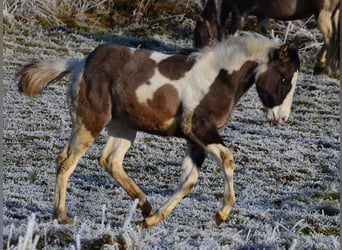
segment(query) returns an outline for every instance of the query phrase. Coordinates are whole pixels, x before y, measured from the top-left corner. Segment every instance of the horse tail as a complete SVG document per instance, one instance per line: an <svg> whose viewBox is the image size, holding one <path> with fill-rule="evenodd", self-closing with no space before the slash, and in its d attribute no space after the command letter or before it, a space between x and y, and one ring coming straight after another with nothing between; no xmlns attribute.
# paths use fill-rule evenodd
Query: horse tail
<svg viewBox="0 0 342 250"><path fill-rule="evenodd" d="M18 88L19 92L23 93L31 97L35 97L40 94L41 94L43 89L51 83L55 82L61 79L65 76L73 71L81 62L76 61L72 61L62 60L53 62L49 61L40 60L36 60L24 66L24 67L17 72L16 78L19 78Z"/></svg>

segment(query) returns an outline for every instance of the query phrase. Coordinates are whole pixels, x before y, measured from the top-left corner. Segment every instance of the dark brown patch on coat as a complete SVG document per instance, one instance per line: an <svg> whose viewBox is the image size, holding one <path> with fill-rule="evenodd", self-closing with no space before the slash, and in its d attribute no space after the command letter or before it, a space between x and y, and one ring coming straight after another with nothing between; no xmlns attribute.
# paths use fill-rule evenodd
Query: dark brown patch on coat
<svg viewBox="0 0 342 250"><path fill-rule="evenodd" d="M146 132L162 135L168 135L174 128L169 126L168 121L173 118L178 118L176 117L180 112L180 101L178 91L171 84L165 84L154 93L152 100L148 100L146 104L139 103L134 91L129 90L124 93L125 96L118 97L120 100L120 104L118 114L122 119L128 121L129 124L136 129Z"/></svg>
<svg viewBox="0 0 342 250"><path fill-rule="evenodd" d="M179 94L176 88L169 84L165 84L156 91L153 96L153 99L148 101L147 103L150 108L157 111L158 112L162 113L161 116L166 118L167 120L175 116L177 112L178 108L180 104Z"/></svg>
<svg viewBox="0 0 342 250"><path fill-rule="evenodd" d="M257 62L247 61L241 67L238 71L235 71L230 74L225 69L221 69L213 84L211 86L208 92L194 111L192 122L192 129L197 138L206 144L217 143L223 143L216 130L222 129L228 121L232 110L234 106L239 99L251 86L255 80L255 69L257 66Z"/></svg>
<svg viewBox="0 0 342 250"><path fill-rule="evenodd" d="M81 118L81 121L84 125L90 132L94 138L98 136L107 123L111 120L111 99L108 92L103 91L108 88L89 88L89 86L83 78L80 84L78 99L77 110L77 116Z"/></svg>
<svg viewBox="0 0 342 250"><path fill-rule="evenodd" d="M91 132L93 136L97 136L111 119L112 115L116 115L118 109L117 105L122 106L128 105L123 101L121 104L120 100L128 100L132 98L135 100L135 96L130 96L135 93L135 89L142 84L147 82L154 75L156 62L149 58L151 52L146 50L137 50L133 51L126 47L114 44L107 44L97 47L88 57L85 66L83 80L80 85L79 98L77 108L77 114L82 118L82 122L86 127Z"/></svg>
<svg viewBox="0 0 342 250"><path fill-rule="evenodd" d="M151 51L145 50L136 50L131 56L130 58L120 70L117 80L116 85L121 85L120 87L124 92L127 87L133 90L137 89L142 84L148 83L149 79L152 78L155 73L155 69L157 65L155 61L150 58Z"/></svg>
<svg viewBox="0 0 342 250"><path fill-rule="evenodd" d="M85 127L91 132L94 137L98 135L111 118L112 100L110 89L117 78L124 65L132 58L132 52L126 47L113 44L106 44L98 47L89 55L85 64L83 79L81 82L78 96L77 113Z"/></svg>
<svg viewBox="0 0 342 250"><path fill-rule="evenodd" d="M193 66L196 60L192 59L188 59L188 57L184 55L178 54L167 58L159 62L158 67L159 72L164 76L171 80L177 80L183 77L184 77L185 73L189 71Z"/></svg>

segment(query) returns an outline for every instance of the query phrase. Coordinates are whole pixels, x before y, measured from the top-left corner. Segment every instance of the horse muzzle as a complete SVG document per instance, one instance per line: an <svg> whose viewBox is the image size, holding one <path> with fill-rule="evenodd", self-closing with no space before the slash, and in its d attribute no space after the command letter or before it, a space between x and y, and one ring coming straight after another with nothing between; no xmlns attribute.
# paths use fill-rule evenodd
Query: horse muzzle
<svg viewBox="0 0 342 250"><path fill-rule="evenodd" d="M270 109L268 111L267 118L273 123L280 125L282 125L288 120L289 116L289 112L274 112L278 110Z"/></svg>

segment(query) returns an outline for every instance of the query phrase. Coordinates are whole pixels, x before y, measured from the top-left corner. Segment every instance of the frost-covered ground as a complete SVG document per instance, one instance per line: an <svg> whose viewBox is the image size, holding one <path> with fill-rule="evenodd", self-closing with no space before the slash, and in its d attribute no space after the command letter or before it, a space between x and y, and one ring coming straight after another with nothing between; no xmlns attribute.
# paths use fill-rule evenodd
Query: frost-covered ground
<svg viewBox="0 0 342 250"><path fill-rule="evenodd" d="M4 161L4 247L14 249L24 245L35 245L41 249L116 249L125 242L128 248L143 249L339 249L340 221L339 213L340 123L340 85L338 80L325 77L314 77L309 74L314 56L315 37L310 40L310 32L297 29L295 36L304 36L314 44L311 48L302 47L301 52L303 64L296 91L290 120L283 126L277 126L267 123L254 87L240 101L233 112L231 120L223 134L225 142L232 149L236 165L234 178L237 202L227 222L220 229L213 226L212 219L221 203L223 188L223 175L211 157L207 158L201 170L198 183L188 196L184 198L169 217L152 228L142 230L133 223L141 218L140 210L136 211L124 226L133 202L123 190L96 162L105 144L106 132L101 135L82 159L69 181L67 201L68 212L76 219L74 225L61 225L52 220L53 197L55 177L55 158L66 142L70 131L70 121L65 100L66 81L48 87L42 96L36 99L29 99L17 93L17 82L13 79L17 68L35 58L51 59L64 58L81 58L100 44L102 40L58 31L50 31L35 27L24 26L18 29L12 28L7 30L4 36ZM176 186L185 147L184 140L139 134L135 144L129 151L124 162L125 168L129 174L144 190L154 208L162 204ZM108 35L105 39L134 44L141 42L146 46L161 50L172 49L176 46L191 46L191 41L179 41L155 42Z"/></svg>

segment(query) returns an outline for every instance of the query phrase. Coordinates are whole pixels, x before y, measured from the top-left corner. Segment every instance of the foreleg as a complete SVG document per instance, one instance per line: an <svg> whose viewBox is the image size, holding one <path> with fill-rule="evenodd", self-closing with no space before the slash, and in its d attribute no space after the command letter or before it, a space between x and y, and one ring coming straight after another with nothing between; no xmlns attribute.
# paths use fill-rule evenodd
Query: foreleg
<svg viewBox="0 0 342 250"><path fill-rule="evenodd" d="M182 170L183 172L180 179L180 183L177 189L169 199L151 216L144 219L140 224L143 227L148 227L152 226L156 224L161 220L168 216L176 206L183 198L185 195L189 193L192 187L197 183L198 177L198 169L202 164L205 158L205 154L202 148L196 144L192 142L188 142L188 151L182 165Z"/></svg>
<svg viewBox="0 0 342 250"><path fill-rule="evenodd" d="M231 210L235 203L235 198L233 178L234 167L234 163L233 156L229 149L225 147L215 125L209 121L202 119L201 116L193 115L192 126L192 133L201 144L204 150L214 155L218 163L221 167L223 171L224 175L225 184L224 189L224 196L221 208L220 208L215 217L214 220L215 225L218 226L224 221L226 220Z"/></svg>
<svg viewBox="0 0 342 250"><path fill-rule="evenodd" d="M214 155L221 166L224 174L225 185L224 188L224 195L222 205L221 207L215 216L214 220L215 226L219 226L222 222L226 220L229 215L231 210L235 203L235 196L233 179L234 167L234 163L233 156L229 149L221 144L212 144L208 146L208 151L214 154Z"/></svg>

